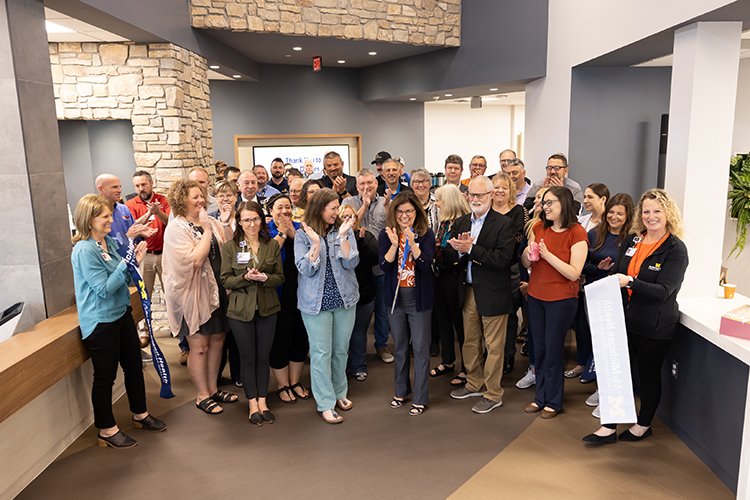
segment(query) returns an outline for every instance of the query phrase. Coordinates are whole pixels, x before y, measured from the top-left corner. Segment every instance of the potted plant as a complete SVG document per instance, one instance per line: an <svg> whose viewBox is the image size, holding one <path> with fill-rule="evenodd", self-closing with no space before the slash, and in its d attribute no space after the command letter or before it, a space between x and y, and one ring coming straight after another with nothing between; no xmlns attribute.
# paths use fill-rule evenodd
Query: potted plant
<svg viewBox="0 0 750 500"><path fill-rule="evenodd" d="M750 222L750 153L734 155L730 162L730 189L728 193L728 198L730 201L730 207L729 212L731 217L737 219L737 234L736 241L730 253L731 257L735 252L740 253L744 250L747 234L747 227Z"/></svg>

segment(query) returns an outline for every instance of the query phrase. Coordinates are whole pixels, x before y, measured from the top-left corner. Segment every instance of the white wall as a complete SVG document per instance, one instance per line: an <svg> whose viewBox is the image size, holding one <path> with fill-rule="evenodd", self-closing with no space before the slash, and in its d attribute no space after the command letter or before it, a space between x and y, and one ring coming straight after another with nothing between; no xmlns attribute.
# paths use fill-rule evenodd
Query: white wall
<svg viewBox="0 0 750 500"><path fill-rule="evenodd" d="M485 105L478 109L470 109L469 103L451 104L425 103L424 110L425 136L425 169L435 173L444 171L444 161L449 154L458 154L464 161L464 178L470 177L468 165L472 156L479 154L486 157L488 166L487 173L492 174L499 170L498 152L508 148L516 150L518 135L523 133L525 122L523 105Z"/></svg>
<svg viewBox="0 0 750 500"><path fill-rule="evenodd" d="M593 58L607 53L732 2L727 0L663 0L659 2L648 0L608 1L592 0L549 1L549 18L547 72L546 77L526 85L526 166L531 178L537 178L543 174L546 158L554 151L568 152L570 113L571 81L571 68Z"/></svg>
<svg viewBox="0 0 750 500"><path fill-rule="evenodd" d="M740 63L732 147L732 151L736 153L745 153L750 152L750 59L742 59ZM744 295L750 295L750 237L744 252L731 258L728 255L736 240L736 221L727 218L725 226L723 255L724 259L723 265L728 267L728 279L738 285L738 291Z"/></svg>

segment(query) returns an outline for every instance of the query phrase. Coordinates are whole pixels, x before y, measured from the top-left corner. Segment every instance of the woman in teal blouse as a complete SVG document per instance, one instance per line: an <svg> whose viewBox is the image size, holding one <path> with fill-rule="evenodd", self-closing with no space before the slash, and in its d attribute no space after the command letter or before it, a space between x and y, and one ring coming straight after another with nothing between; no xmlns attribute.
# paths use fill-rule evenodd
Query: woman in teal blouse
<svg viewBox="0 0 750 500"><path fill-rule="evenodd" d="M73 239L72 263L74 278L75 292L82 338L91 355L94 372L92 399L94 410L94 424L99 429L98 444L103 447L124 448L135 446L137 442L119 430L112 412L112 387L116 377L118 364L122 366L126 391L135 427L158 431L166 430L165 423L149 414L147 410L139 340L130 305L130 296L128 285L130 278L126 263L117 252L118 243L108 236L113 222L111 205L104 197L91 194L81 198L76 208L74 218L76 233ZM136 260L140 262L146 251L146 244L144 240L135 249Z"/></svg>

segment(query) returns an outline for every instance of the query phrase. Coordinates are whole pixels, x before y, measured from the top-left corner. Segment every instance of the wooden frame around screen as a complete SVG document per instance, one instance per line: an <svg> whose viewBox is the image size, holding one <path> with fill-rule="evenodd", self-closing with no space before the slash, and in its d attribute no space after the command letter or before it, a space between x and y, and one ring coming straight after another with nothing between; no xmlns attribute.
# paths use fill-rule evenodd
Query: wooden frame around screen
<svg viewBox="0 0 750 500"><path fill-rule="evenodd" d="M255 139L270 140L278 139L286 141L295 139L314 140L320 140L320 144L325 144L337 139L343 139L350 142L353 139L356 145L356 165L351 164L351 158L345 160L350 163L349 175L355 175L362 167L362 134L283 134L279 135L273 134L264 134L252 135L236 134L234 137L234 145L235 165L240 169L239 146L240 140L251 140Z"/></svg>

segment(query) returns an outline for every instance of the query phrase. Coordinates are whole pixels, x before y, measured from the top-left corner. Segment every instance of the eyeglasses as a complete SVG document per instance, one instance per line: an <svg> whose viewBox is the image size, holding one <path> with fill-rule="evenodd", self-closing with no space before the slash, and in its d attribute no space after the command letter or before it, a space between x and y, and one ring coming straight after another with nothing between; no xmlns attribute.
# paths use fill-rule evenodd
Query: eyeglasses
<svg viewBox="0 0 750 500"><path fill-rule="evenodd" d="M541 201L541 206L545 208L548 207L552 206L552 204L559 201L560 200L546 200L542 202Z"/></svg>
<svg viewBox="0 0 750 500"><path fill-rule="evenodd" d="M356 215L352 214L347 214L342 216L341 215L341 219L345 220L356 219Z"/></svg>
<svg viewBox="0 0 750 500"><path fill-rule="evenodd" d="M216 195L217 199L230 199L235 196L235 195L228 193L219 193Z"/></svg>
<svg viewBox="0 0 750 500"><path fill-rule="evenodd" d="M259 217L256 217L252 218L248 218L240 219L240 222L244 224L252 224L256 225L260 223L261 219Z"/></svg>
<svg viewBox="0 0 750 500"><path fill-rule="evenodd" d="M493 191L487 191L489 192L477 193L468 193L468 197L471 199L478 199L482 198L487 195L491 193Z"/></svg>
<svg viewBox="0 0 750 500"><path fill-rule="evenodd" d="M414 214L415 214L416 210L414 209L408 209L404 210L396 210L396 214L398 217L405 216L410 216Z"/></svg>
<svg viewBox="0 0 750 500"><path fill-rule="evenodd" d="M557 172L562 169L567 168L567 166L546 166L546 171L551 172L549 171L553 171Z"/></svg>
<svg viewBox="0 0 750 500"><path fill-rule="evenodd" d="M412 185L415 185L420 184L418 185L427 184L431 184L431 180L427 179L424 179L420 180L412 180Z"/></svg>

